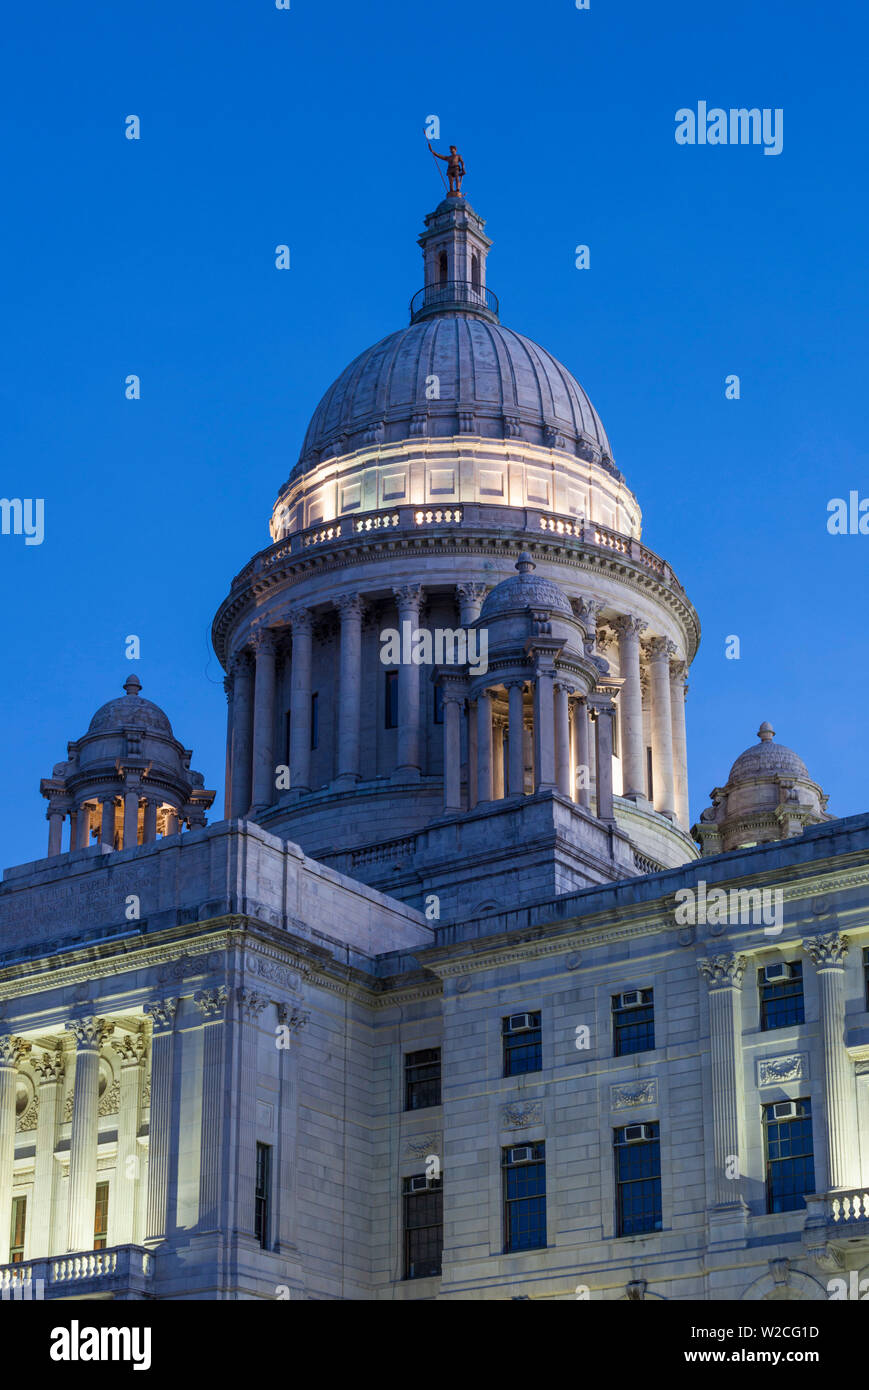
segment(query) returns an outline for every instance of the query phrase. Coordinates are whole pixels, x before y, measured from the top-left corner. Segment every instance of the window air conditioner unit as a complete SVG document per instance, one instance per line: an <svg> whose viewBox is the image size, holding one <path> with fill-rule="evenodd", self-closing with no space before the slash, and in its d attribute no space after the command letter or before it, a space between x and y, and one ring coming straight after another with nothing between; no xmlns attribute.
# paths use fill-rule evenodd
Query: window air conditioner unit
<svg viewBox="0 0 869 1390"><path fill-rule="evenodd" d="M533 1016L528 1013L514 1015L509 1017L507 1029L508 1033L518 1033L528 1031L534 1028Z"/></svg>
<svg viewBox="0 0 869 1390"><path fill-rule="evenodd" d="M772 1107L772 1115L773 1119L778 1120L794 1118L798 1117L798 1107L796 1102L792 1101L775 1103Z"/></svg>
<svg viewBox="0 0 869 1390"><path fill-rule="evenodd" d="M533 1149L529 1146L510 1148L508 1155L508 1163L515 1164L530 1162L533 1156Z"/></svg>
<svg viewBox="0 0 869 1390"><path fill-rule="evenodd" d="M783 962L774 964L764 967L764 978L766 982L777 982L789 980L792 974L790 964Z"/></svg>
<svg viewBox="0 0 869 1390"><path fill-rule="evenodd" d="M652 1126L647 1124L638 1124L625 1127L624 1133L624 1139L626 1143L633 1143L651 1139L653 1136Z"/></svg>
<svg viewBox="0 0 869 1390"><path fill-rule="evenodd" d="M623 993L619 996L619 1008L634 1008L642 1005L642 992L637 990Z"/></svg>
<svg viewBox="0 0 869 1390"><path fill-rule="evenodd" d="M427 1190L429 1184L428 1179L424 1176L411 1177L410 1184L410 1192L417 1192Z"/></svg>

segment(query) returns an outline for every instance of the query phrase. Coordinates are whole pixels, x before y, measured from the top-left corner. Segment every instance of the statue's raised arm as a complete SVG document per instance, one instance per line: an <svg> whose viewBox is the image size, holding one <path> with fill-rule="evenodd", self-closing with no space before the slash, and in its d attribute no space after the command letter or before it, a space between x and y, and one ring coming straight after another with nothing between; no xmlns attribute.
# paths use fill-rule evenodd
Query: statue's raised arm
<svg viewBox="0 0 869 1390"><path fill-rule="evenodd" d="M449 155L442 155L433 149L431 142L427 140L429 148L434 157L447 163L448 167L449 191L449 196L461 196L461 183L466 171L464 163L455 146L451 144Z"/></svg>

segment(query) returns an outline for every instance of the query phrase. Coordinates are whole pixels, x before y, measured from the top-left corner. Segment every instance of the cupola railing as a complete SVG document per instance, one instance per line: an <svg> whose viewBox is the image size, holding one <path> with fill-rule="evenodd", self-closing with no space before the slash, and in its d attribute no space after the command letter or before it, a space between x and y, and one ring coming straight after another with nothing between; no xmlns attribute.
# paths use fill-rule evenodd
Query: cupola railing
<svg viewBox="0 0 869 1390"><path fill-rule="evenodd" d="M410 305L410 319L412 323L431 315L450 311L473 312L497 321L499 309L498 297L487 287L476 285L472 282L459 280L435 281L421 289L413 296Z"/></svg>

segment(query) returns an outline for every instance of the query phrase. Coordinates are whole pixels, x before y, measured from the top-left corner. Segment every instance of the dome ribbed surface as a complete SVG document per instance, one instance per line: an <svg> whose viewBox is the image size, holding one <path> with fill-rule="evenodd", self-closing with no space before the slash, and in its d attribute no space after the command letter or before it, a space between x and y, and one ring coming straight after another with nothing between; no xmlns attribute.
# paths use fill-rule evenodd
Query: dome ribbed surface
<svg viewBox="0 0 869 1390"><path fill-rule="evenodd" d="M359 355L341 374L324 395L311 420L292 479L324 457L349 452L366 444L395 442L415 436L446 437L463 433L492 438L512 437L576 452L578 444L589 457L610 456L609 442L600 419L582 387L562 364L532 340L500 325L457 312L435 316L394 333ZM437 378L438 399L430 399L433 377Z"/></svg>
<svg viewBox="0 0 869 1390"><path fill-rule="evenodd" d="M797 776L812 780L805 764L798 754L789 748L770 740L754 745L743 752L736 760L731 769L728 781L733 781L781 774L787 776Z"/></svg>
<svg viewBox="0 0 869 1390"><path fill-rule="evenodd" d="M135 695L127 695L109 701L97 710L89 724L88 733L104 732L126 728L138 728L151 730L167 734L174 737L169 719L163 711L154 703Z"/></svg>
<svg viewBox="0 0 869 1390"><path fill-rule="evenodd" d="M543 577L530 573L521 573L505 580L494 587L483 603L480 614L481 619L490 619L503 613L530 608L536 608L561 612L569 616L573 616L569 601L557 585Z"/></svg>

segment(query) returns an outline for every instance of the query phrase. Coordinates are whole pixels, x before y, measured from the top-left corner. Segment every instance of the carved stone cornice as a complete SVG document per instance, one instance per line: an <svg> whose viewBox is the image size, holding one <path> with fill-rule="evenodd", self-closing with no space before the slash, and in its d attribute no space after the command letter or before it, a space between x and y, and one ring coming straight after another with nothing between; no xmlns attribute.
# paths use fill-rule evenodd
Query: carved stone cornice
<svg viewBox="0 0 869 1390"><path fill-rule="evenodd" d="M179 1002L179 997L167 997L159 1000L147 1002L144 1006L144 1013L150 1017L154 1034L159 1035L171 1032Z"/></svg>
<svg viewBox="0 0 869 1390"><path fill-rule="evenodd" d="M229 996L229 990L223 985L213 988L209 988L197 991L194 995L194 1003L204 1018L217 1021L224 1016L226 1006Z"/></svg>
<svg viewBox="0 0 869 1390"><path fill-rule="evenodd" d="M741 987L748 961L746 956L722 954L714 957L702 959L697 962L698 969L705 979L710 991L725 988L737 989Z"/></svg>
<svg viewBox="0 0 869 1390"><path fill-rule="evenodd" d="M810 958L818 970L827 969L844 969L844 961L850 945L848 938L836 931L827 934L803 939L802 948Z"/></svg>
<svg viewBox="0 0 869 1390"><path fill-rule="evenodd" d="M90 1051L99 1052L109 1037L113 1033L115 1024L103 1018L94 1016L85 1016L65 1023L67 1030L74 1036L77 1050L81 1052Z"/></svg>

